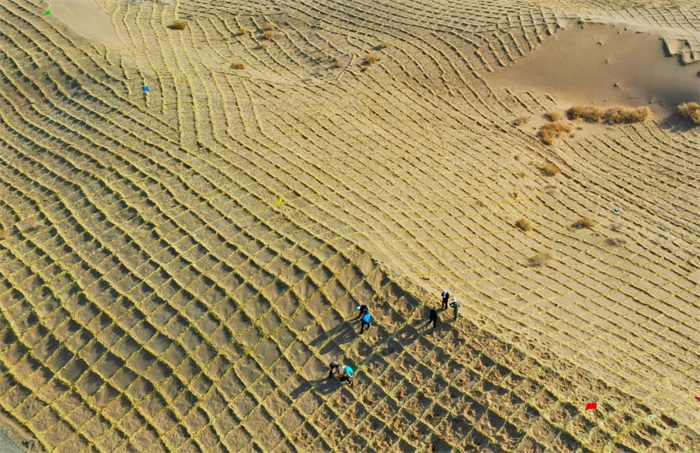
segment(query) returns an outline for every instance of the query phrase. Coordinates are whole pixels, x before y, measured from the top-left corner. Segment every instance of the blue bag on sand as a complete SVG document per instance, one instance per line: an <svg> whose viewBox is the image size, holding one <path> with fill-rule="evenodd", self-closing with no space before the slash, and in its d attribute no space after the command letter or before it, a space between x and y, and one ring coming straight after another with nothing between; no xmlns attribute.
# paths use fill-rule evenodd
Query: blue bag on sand
<svg viewBox="0 0 700 453"><path fill-rule="evenodd" d="M367 313L363 316L362 321L364 321L366 323L370 323L370 322L372 318L370 314L368 313Z"/></svg>
<svg viewBox="0 0 700 453"><path fill-rule="evenodd" d="M350 376L354 375L354 371L351 367L347 366L346 365L344 370L347 375Z"/></svg>

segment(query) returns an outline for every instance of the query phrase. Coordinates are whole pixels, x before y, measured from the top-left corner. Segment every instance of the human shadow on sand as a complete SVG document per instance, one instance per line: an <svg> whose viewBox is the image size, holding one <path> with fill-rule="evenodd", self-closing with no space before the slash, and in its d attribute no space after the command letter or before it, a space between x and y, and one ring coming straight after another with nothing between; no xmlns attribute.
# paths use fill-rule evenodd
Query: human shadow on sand
<svg viewBox="0 0 700 453"><path fill-rule="evenodd" d="M290 392L290 398L296 399L300 397L305 393L312 390L323 395L327 395L341 388L343 384L338 377L330 378L324 377L324 378L311 381L302 381L297 388Z"/></svg>
<svg viewBox="0 0 700 453"><path fill-rule="evenodd" d="M329 330L322 333L317 337L311 341L310 346L316 348L323 347L320 351L322 355L334 352L335 346L347 343L358 337L359 333L359 326L352 320L350 321L344 322Z"/></svg>

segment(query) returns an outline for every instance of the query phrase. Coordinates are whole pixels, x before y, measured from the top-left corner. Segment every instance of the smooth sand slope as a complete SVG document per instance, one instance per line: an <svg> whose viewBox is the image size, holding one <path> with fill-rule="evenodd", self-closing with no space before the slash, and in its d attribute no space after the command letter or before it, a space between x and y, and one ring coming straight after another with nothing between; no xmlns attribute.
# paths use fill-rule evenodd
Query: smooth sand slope
<svg viewBox="0 0 700 453"><path fill-rule="evenodd" d="M68 26L70 30L85 38L114 45L121 43L112 21L112 17L106 13L102 9L96 0L54 0L49 3L49 14Z"/></svg>
<svg viewBox="0 0 700 453"><path fill-rule="evenodd" d="M697 214L700 210L700 133L671 114L675 102L695 101L700 9L680 2L288 1L100 1L84 5L64 3L65 14L45 16L46 2L10 0L0 3L0 415L17 440L34 440L33 451L518 451L693 451L700 442L698 389L700 270ZM575 103L646 105L651 99L655 120L619 125L566 120L564 111ZM453 323L445 313L437 330L423 329L428 305L436 305L444 287L462 302L462 318ZM353 388L325 378L331 358L358 369ZM361 337L349 321L360 303L370 303L376 324ZM546 146L537 135L540 127L553 123L568 131ZM181 31L166 28L177 20L187 23ZM598 411L584 411L589 401L598 401Z"/></svg>

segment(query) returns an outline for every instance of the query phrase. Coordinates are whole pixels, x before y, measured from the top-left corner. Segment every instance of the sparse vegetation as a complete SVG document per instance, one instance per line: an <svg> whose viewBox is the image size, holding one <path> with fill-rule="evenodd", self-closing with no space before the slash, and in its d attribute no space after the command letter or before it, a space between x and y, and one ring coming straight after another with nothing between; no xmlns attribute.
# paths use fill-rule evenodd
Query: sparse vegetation
<svg viewBox="0 0 700 453"><path fill-rule="evenodd" d="M588 105L576 105L567 110L568 117L573 120L578 119L596 123L603 122L608 122L614 124L628 124L642 122L652 117L652 111L646 106L638 107L634 108L617 106L611 107L605 110L601 109L600 107Z"/></svg>
<svg viewBox="0 0 700 453"><path fill-rule="evenodd" d="M271 22L266 22L268 23L263 24L262 29L268 31L273 31L278 29L278 27L275 23Z"/></svg>
<svg viewBox="0 0 700 453"><path fill-rule="evenodd" d="M591 122L600 122L604 115L604 110L600 108L595 106L585 105L575 105L567 110L567 115L569 119L573 120L580 119Z"/></svg>
<svg viewBox="0 0 700 453"><path fill-rule="evenodd" d="M590 229L594 228L597 224L597 222L592 219L587 217L583 217L572 224L572 228L579 229Z"/></svg>
<svg viewBox="0 0 700 453"><path fill-rule="evenodd" d="M262 33L262 38L269 41L273 39L275 36L275 32L272 30L268 30Z"/></svg>
<svg viewBox="0 0 700 453"><path fill-rule="evenodd" d="M236 63L231 63L230 68L236 70L240 70L245 69L245 64L243 63L237 62L239 63L234 62Z"/></svg>
<svg viewBox="0 0 700 453"><path fill-rule="evenodd" d="M700 125L700 104L696 102L690 102L678 105L678 112L681 117L682 118L696 125Z"/></svg>
<svg viewBox="0 0 700 453"><path fill-rule="evenodd" d="M649 107L644 106L642 107L633 108L623 107L612 107L606 110L604 120L616 124L627 124L643 122L652 117L652 113Z"/></svg>
<svg viewBox="0 0 700 453"><path fill-rule="evenodd" d="M374 47L374 50L378 50L377 51L392 47L392 43L388 42L382 42L380 43Z"/></svg>
<svg viewBox="0 0 700 453"><path fill-rule="evenodd" d="M552 111L545 114L545 118L552 122L556 122L560 121L564 118L561 112L556 111Z"/></svg>
<svg viewBox="0 0 700 453"><path fill-rule="evenodd" d="M370 65L375 63L379 61L379 57L373 54L368 54L370 55L367 55L364 61L365 65Z"/></svg>
<svg viewBox="0 0 700 453"><path fill-rule="evenodd" d="M531 222L524 218L521 218L515 222L515 226L521 230L526 232L528 231L532 231L534 228Z"/></svg>
<svg viewBox="0 0 700 453"><path fill-rule="evenodd" d="M247 28L243 27L242 27L238 30L237 35L240 36L246 35L251 33L251 30Z"/></svg>
<svg viewBox="0 0 700 453"><path fill-rule="evenodd" d="M539 168L541 172L544 176L553 176L557 175L561 171L559 167L555 164L551 162L548 162L539 167Z"/></svg>
<svg viewBox="0 0 700 453"><path fill-rule="evenodd" d="M551 252L544 251L540 251L535 255L529 258L528 261L529 266L534 267L542 267L546 265L552 258Z"/></svg>
<svg viewBox="0 0 700 453"><path fill-rule="evenodd" d="M1 226L0 227L0 240L4 240L5 239L9 236L9 232Z"/></svg>
<svg viewBox="0 0 700 453"><path fill-rule="evenodd" d="M175 30L185 30L187 27L187 23L181 20L175 20L174 22L167 26L168 29Z"/></svg>
<svg viewBox="0 0 700 453"><path fill-rule="evenodd" d="M518 126L529 123L530 117L525 116L522 116L520 117L515 119L512 124L516 126Z"/></svg>
<svg viewBox="0 0 700 453"><path fill-rule="evenodd" d="M563 135L569 133L571 130L571 125L567 123L561 122L553 122L551 123L547 123L542 126L538 132L538 136L543 143L547 145L552 145L554 142L554 140L559 138Z"/></svg>

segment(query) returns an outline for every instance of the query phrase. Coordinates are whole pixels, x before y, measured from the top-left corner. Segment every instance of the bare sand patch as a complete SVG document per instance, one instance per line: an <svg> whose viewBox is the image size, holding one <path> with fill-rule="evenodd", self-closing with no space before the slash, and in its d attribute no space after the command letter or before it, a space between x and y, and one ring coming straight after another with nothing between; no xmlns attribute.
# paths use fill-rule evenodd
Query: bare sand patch
<svg viewBox="0 0 700 453"><path fill-rule="evenodd" d="M105 43L116 44L121 43L111 18L100 6L95 0L52 0L49 6L52 15L58 19L84 38L95 40Z"/></svg>
<svg viewBox="0 0 700 453"><path fill-rule="evenodd" d="M678 57L666 55L662 38L649 32L636 31L611 25L597 25L588 24L569 28L556 33L531 54L519 60L513 65L488 76L488 80L497 87L521 90L538 90L550 94L563 104L581 103L608 106L619 104L629 106L640 106L649 105L658 115L669 115L678 104L698 100L700 96L700 79L697 75L700 65L682 65Z"/></svg>

